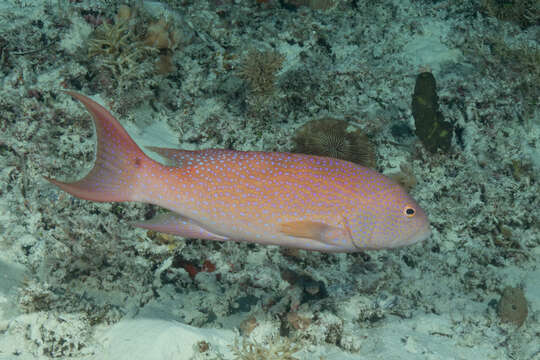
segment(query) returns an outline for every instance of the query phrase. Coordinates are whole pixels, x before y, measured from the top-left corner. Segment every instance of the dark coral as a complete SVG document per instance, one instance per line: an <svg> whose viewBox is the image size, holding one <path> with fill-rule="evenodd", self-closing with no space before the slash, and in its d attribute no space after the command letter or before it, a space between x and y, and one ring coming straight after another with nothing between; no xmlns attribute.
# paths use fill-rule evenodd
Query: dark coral
<svg viewBox="0 0 540 360"><path fill-rule="evenodd" d="M308 122L298 129L293 139L295 146L293 151L295 152L337 158L357 163L364 166L372 168L376 168L376 152L375 147L364 133L359 129L351 132L347 131L348 123L342 120L326 117L317 120L313 120Z"/></svg>
<svg viewBox="0 0 540 360"><path fill-rule="evenodd" d="M528 305L523 290L517 287L516 288L508 286L504 290L498 305L497 312L502 322L514 324L519 327L525 322L528 314Z"/></svg>
<svg viewBox="0 0 540 360"><path fill-rule="evenodd" d="M453 126L451 123L444 121L443 117L439 109L435 78L431 72L424 72L417 75L416 83L412 100L412 113L415 120L416 134L428 151L435 152L440 149L446 152L450 149L453 132Z"/></svg>
<svg viewBox="0 0 540 360"><path fill-rule="evenodd" d="M252 93L257 96L268 96L273 94L275 90L276 79L276 75L279 70L281 70L284 59L284 56L277 52L273 51L261 51L253 49L246 54L241 63L237 74L247 82Z"/></svg>

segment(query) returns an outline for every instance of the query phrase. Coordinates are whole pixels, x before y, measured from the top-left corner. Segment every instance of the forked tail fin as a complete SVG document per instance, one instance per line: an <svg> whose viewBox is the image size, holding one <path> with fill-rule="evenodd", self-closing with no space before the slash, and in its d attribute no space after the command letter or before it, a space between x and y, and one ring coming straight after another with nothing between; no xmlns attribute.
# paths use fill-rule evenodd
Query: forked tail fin
<svg viewBox="0 0 540 360"><path fill-rule="evenodd" d="M63 182L46 177L47 180L69 193L82 199L103 202L135 201L140 199L138 179L145 173L145 169L161 166L146 156L121 125L105 108L89 98L75 92L67 91L67 93L81 102L92 115L96 129L97 141L97 152L94 167L84 178L74 182Z"/></svg>

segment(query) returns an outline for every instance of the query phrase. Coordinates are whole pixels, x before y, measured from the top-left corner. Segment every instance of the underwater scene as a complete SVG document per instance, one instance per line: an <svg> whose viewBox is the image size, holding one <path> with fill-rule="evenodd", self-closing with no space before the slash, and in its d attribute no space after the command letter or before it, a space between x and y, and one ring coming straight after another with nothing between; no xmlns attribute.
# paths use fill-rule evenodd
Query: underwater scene
<svg viewBox="0 0 540 360"><path fill-rule="evenodd" d="M445 360L540 360L540 2L536 0L130 0L0 0L0 360L55 359L94 360Z"/></svg>

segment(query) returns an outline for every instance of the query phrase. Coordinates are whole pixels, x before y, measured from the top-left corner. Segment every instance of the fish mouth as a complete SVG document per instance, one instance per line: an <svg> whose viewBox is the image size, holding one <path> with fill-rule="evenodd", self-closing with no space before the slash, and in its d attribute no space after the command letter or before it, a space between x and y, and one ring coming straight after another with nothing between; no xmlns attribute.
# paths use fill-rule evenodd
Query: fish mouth
<svg viewBox="0 0 540 360"><path fill-rule="evenodd" d="M427 239L431 236L432 232L429 224L427 224L427 225L418 231L411 239L410 244L412 244L423 241Z"/></svg>

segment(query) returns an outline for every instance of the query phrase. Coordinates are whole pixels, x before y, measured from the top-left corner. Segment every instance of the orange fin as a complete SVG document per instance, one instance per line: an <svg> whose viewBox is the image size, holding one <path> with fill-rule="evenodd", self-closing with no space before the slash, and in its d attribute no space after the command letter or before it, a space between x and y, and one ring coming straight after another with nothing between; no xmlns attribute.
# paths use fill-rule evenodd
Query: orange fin
<svg viewBox="0 0 540 360"><path fill-rule="evenodd" d="M165 148L150 146L145 146L145 148L159 154L167 159L173 163L173 165L181 167L184 160L197 160L197 151L184 150L180 149L169 148Z"/></svg>
<svg viewBox="0 0 540 360"><path fill-rule="evenodd" d="M331 245L335 245L337 239L346 239L348 238L346 230L319 222L306 220L302 221L289 222L280 224L280 232L286 235L295 237L308 238L320 242L326 243Z"/></svg>
<svg viewBox="0 0 540 360"><path fill-rule="evenodd" d="M205 162L209 161L208 159L221 153L231 152L229 151L231 150L221 149L189 150L178 149L170 148L164 148L152 146L145 146L145 148L158 154L170 161L172 166L183 167L186 162L189 164L191 162Z"/></svg>
<svg viewBox="0 0 540 360"><path fill-rule="evenodd" d="M70 91L66 91L67 94L80 101L92 115L97 135L97 153L93 169L83 178L74 182L65 182L45 177L49 181L68 193L83 199L101 202L133 201L137 195L133 188L137 184L136 176L140 170L153 161L146 156L121 125L105 108L86 96Z"/></svg>
<svg viewBox="0 0 540 360"><path fill-rule="evenodd" d="M142 221L133 223L134 226L165 233L177 235L187 238L192 238L212 240L223 241L228 240L228 238L211 232L205 229L200 225L188 218L181 215L170 212L164 214L158 215L152 219L147 221Z"/></svg>

